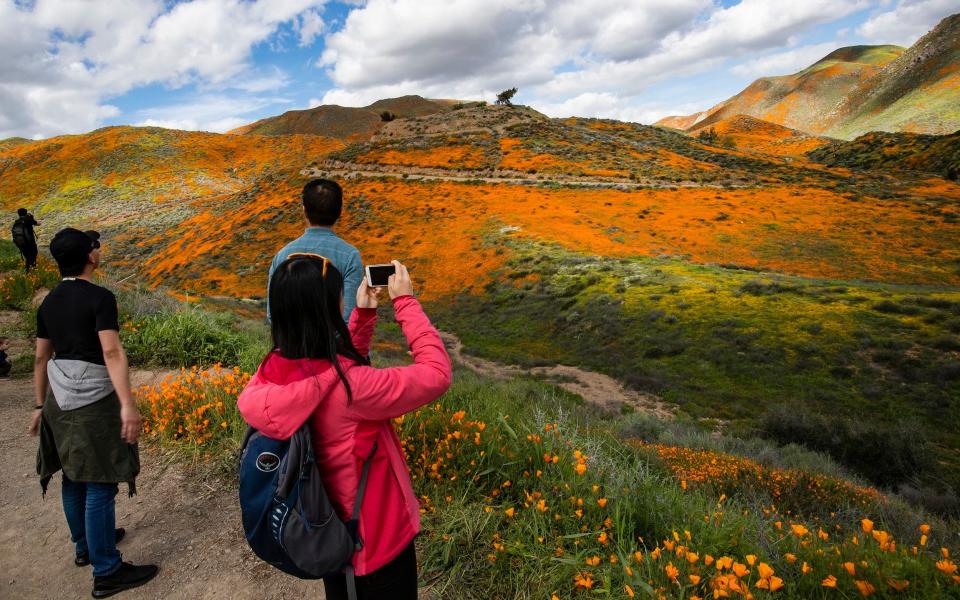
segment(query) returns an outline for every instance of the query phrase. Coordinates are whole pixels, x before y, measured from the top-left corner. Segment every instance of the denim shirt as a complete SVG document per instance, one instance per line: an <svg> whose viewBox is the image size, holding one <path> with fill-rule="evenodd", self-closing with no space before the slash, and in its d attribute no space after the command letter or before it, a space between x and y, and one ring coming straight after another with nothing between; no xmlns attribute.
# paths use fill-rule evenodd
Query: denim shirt
<svg viewBox="0 0 960 600"><path fill-rule="evenodd" d="M342 274L344 282L344 319L347 323L356 303L356 293L364 273L360 254L358 250L340 238L330 228L313 226L307 228L302 236L289 243L276 254L269 270L267 290L267 320L270 321L269 286L274 270L292 253L309 253L318 254L329 259Z"/></svg>

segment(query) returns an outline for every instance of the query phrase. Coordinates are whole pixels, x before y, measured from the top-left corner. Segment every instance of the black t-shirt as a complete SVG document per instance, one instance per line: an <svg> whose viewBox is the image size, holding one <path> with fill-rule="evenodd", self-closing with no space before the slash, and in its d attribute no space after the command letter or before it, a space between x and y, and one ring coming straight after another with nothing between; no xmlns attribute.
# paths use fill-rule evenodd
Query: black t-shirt
<svg viewBox="0 0 960 600"><path fill-rule="evenodd" d="M37 313L37 337L51 340L56 358L78 360L104 365L105 361L98 333L105 330L119 330L117 301L113 293L105 288L80 279L62 281L45 298Z"/></svg>

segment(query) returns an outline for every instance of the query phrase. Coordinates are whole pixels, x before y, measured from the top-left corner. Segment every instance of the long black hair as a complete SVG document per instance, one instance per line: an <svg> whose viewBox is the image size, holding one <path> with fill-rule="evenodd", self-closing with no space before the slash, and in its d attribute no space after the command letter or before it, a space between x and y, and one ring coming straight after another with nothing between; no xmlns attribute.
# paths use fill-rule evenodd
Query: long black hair
<svg viewBox="0 0 960 600"><path fill-rule="evenodd" d="M347 391L348 402L352 402L352 390L336 357L343 356L361 364L369 364L369 359L362 356L353 344L348 330L343 320L340 306L343 293L343 276L328 260L316 255L292 255L278 266L271 278L269 296L271 311L271 333L274 348L284 357L290 359L324 359L331 362Z"/></svg>

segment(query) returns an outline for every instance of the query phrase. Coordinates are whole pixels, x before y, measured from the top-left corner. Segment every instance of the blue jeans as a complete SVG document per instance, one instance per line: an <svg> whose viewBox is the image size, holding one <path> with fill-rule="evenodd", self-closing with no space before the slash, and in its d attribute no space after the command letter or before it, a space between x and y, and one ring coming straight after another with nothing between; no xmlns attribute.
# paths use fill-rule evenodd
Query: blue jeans
<svg viewBox="0 0 960 600"><path fill-rule="evenodd" d="M62 488L62 504L77 554L88 553L95 577L111 575L121 567L121 555L116 547L115 532L115 497L118 491L117 483L73 482L64 473Z"/></svg>

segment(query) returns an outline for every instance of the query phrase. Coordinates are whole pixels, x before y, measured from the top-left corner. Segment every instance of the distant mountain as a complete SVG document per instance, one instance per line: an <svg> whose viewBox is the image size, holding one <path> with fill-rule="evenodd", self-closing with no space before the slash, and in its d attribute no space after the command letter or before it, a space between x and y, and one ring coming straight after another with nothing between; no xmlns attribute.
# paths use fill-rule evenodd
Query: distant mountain
<svg viewBox="0 0 960 600"><path fill-rule="evenodd" d="M870 131L902 131L915 133L944 134L952 133L960 129L960 13L947 18L899 57L890 63L875 76L863 82L837 107L836 116L828 133L835 137L849 139Z"/></svg>
<svg viewBox="0 0 960 600"><path fill-rule="evenodd" d="M289 111L279 116L266 118L230 131L231 134L262 135L315 134L351 142L368 140L385 124L380 113L389 112L397 118L417 117L451 110L455 101L425 99L415 94L396 98L379 100L368 106L359 108L334 105L323 105L310 109Z"/></svg>
<svg viewBox="0 0 960 600"><path fill-rule="evenodd" d="M889 45L844 47L832 52L806 69L791 75L760 78L738 94L703 112L685 116L670 116L658 121L656 125L688 131L743 114L809 133L845 139L850 139L868 131L903 131L938 134L950 133L960 127L960 102L957 91L960 87L960 14L945 19L909 49Z"/></svg>
<svg viewBox="0 0 960 600"><path fill-rule="evenodd" d="M683 130L703 127L741 114L751 116L795 129L817 134L825 133L826 127L819 121L853 91L862 81L875 75L886 65L901 55L906 50L897 46L857 46L835 50L819 61L799 72L791 75L760 78L738 94L706 111L688 116L667 117L656 124Z"/></svg>

